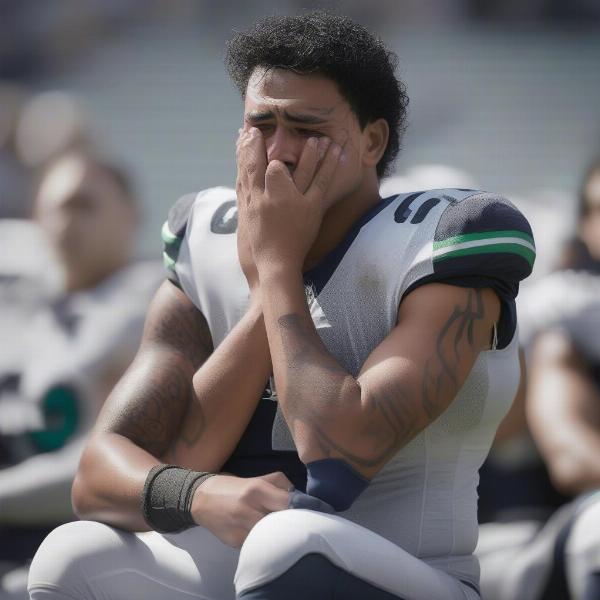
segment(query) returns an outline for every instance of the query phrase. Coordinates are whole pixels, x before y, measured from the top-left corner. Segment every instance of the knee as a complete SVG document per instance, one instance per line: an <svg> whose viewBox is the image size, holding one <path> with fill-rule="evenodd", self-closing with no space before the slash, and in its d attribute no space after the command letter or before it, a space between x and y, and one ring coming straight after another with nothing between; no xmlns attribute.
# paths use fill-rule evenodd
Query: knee
<svg viewBox="0 0 600 600"><path fill-rule="evenodd" d="M234 581L238 595L248 590L272 581L284 573L308 554L320 554L332 560L332 549L327 540L327 528L333 517L312 511L300 510L287 510L269 514L258 522L249 534L242 546Z"/></svg>
<svg viewBox="0 0 600 600"><path fill-rule="evenodd" d="M77 521L60 526L49 534L39 547L31 565L28 582L28 588L33 599L37 598L36 593L43 594L44 599L54 592L59 599L61 591L69 597L84 598L89 597L85 590L86 582L95 572L96 561L101 554L109 552L114 548L120 534L115 530L104 524L88 521Z"/></svg>

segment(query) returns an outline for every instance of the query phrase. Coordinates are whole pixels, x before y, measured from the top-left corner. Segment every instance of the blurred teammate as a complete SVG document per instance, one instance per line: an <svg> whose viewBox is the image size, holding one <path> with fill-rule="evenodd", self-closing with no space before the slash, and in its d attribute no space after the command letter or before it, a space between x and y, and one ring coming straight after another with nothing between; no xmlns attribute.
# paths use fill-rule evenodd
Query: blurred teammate
<svg viewBox="0 0 600 600"><path fill-rule="evenodd" d="M38 310L18 334L26 359L20 370L14 372L11 393L0 393L0 437L7 453L4 468L0 469L0 559L26 558L24 528L50 528L73 518L70 500L70 490L85 438L105 397L131 361L138 345L149 300L157 287L161 269L156 264L134 261L133 256L138 220L138 207L125 172L107 163L77 155L68 155L50 166L42 179L35 203L35 217L62 269L63 283L60 290Z"/></svg>
<svg viewBox="0 0 600 600"><path fill-rule="evenodd" d="M600 595L600 464L598 460L600 446L600 160L590 166L582 184L577 235L567 247L560 270L548 276L528 290L519 306L523 341L528 350L529 381L526 402L528 424L557 489L574 500L554 514L542 528L539 522L514 523L506 527L499 525L482 528L481 549L483 590L486 598L508 600L515 598L538 600L599 600Z"/></svg>
<svg viewBox="0 0 600 600"><path fill-rule="evenodd" d="M536 253L527 221L507 200L489 193L460 189L423 191L380 199L378 182L397 154L407 101L403 86L394 75L394 55L360 26L344 18L318 13L300 17L266 18L232 40L228 53L229 70L244 99L244 119L237 146L237 189L215 188L182 198L171 211L163 232L169 277L153 300L138 356L105 405L83 457L72 495L78 514L88 520L53 531L38 551L30 576L31 598L269 598L478 599L478 566L475 558L477 470L516 391L519 377L514 302L520 280L529 274Z"/></svg>

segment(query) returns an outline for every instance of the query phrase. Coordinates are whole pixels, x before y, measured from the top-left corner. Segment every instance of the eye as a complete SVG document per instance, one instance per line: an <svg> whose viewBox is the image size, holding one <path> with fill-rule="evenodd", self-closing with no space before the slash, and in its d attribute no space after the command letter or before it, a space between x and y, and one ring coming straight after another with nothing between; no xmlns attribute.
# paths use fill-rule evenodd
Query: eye
<svg viewBox="0 0 600 600"><path fill-rule="evenodd" d="M274 129L274 125L273 124L265 123L260 123L262 124L257 124L253 126L263 133L267 133L273 130Z"/></svg>
<svg viewBox="0 0 600 600"><path fill-rule="evenodd" d="M300 128L296 130L299 134L305 137L317 137L315 138L323 137L324 134L320 132L314 130L308 129Z"/></svg>

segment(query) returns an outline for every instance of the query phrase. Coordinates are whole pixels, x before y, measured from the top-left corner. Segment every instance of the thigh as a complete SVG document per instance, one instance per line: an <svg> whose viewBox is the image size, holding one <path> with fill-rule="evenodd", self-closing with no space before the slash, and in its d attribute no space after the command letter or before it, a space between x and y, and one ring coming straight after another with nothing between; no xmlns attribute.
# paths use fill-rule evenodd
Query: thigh
<svg viewBox="0 0 600 600"><path fill-rule="evenodd" d="M180 599L229 600L234 598L233 578L239 552L223 544L208 531L199 527L189 529L181 533L164 535L153 532L135 534L121 531L100 523L81 521L64 525L51 533L41 545L32 564L29 577L29 588L32 599L55 600L69 598L84 600L128 600L139 597L148 600Z"/></svg>
<svg viewBox="0 0 600 600"><path fill-rule="evenodd" d="M285 573L304 557L313 554L325 556L332 564L357 578L404 600L463 600L480 597L476 591L446 573L427 564L386 539L367 529L338 516L303 510L287 510L268 515L257 524L250 533L242 548L235 580L238 596L273 581Z"/></svg>

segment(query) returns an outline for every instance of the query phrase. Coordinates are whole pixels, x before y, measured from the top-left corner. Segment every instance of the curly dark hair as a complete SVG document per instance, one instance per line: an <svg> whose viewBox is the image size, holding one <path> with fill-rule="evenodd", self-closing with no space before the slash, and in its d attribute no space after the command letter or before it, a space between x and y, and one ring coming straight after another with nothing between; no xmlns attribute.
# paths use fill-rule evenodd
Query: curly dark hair
<svg viewBox="0 0 600 600"><path fill-rule="evenodd" d="M320 11L296 16L272 16L261 19L246 31L236 33L227 46L226 62L231 79L244 98L249 80L256 67L285 69L301 74L321 74L334 81L356 115L361 128L379 118L385 119L389 126L389 140L385 151L377 166L378 177L385 175L399 152L401 136L406 126L406 114L408 103L405 84L395 76L397 57L377 38L360 25L348 18Z"/></svg>

